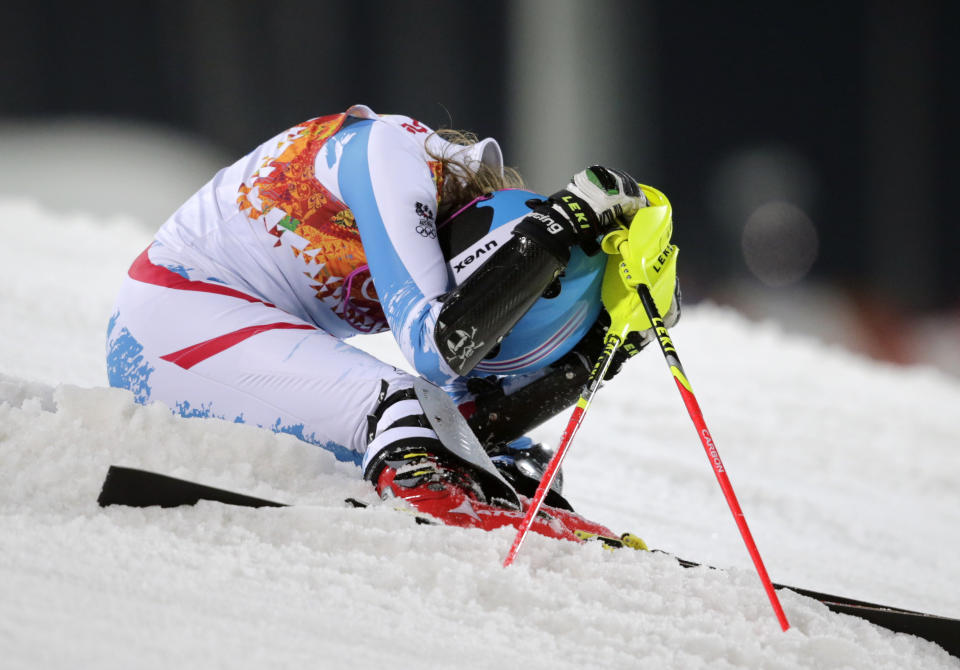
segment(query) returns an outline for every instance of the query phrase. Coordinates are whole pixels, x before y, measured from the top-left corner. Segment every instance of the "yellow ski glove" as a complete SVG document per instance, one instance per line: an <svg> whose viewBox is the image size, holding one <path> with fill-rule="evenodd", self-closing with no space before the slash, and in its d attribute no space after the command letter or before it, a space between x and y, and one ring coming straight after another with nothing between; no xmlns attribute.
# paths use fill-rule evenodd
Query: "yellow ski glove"
<svg viewBox="0 0 960 670"><path fill-rule="evenodd" d="M621 227L604 236L600 247L609 255L602 285L601 297L605 308L612 318L609 333L624 339L628 333L649 331L652 326L642 306L636 288L642 283L648 286L658 309L668 327L673 325L679 317L679 293L677 289L676 265L679 247L671 243L672 231L672 207L666 196L658 190L646 185L639 185L650 205L639 209L628 227Z"/></svg>

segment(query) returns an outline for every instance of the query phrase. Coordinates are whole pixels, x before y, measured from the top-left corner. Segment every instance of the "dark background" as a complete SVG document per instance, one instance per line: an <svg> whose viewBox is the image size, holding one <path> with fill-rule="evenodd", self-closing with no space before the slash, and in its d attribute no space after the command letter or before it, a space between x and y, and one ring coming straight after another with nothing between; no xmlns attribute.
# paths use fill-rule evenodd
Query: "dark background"
<svg viewBox="0 0 960 670"><path fill-rule="evenodd" d="M752 280L715 208L718 164L753 147L781 148L800 159L815 187L805 207L819 237L819 253L804 281L828 285L882 330L894 330L904 317L960 310L960 229L954 216L958 161L958 2L689 2L593 2L621 19L609 27L610 39L623 41L622 51L590 61L578 93L589 101L591 127L603 129L609 109L644 106L654 141L635 147L629 132L622 135L626 170L650 170L639 178L668 192L675 207L676 240L683 251L681 272L689 298L728 300L737 280ZM0 43L0 117L37 119L84 115L149 121L192 133L238 157L280 130L309 117L337 112L360 101L382 112L403 112L435 126L451 125L500 138L509 164L516 138L509 76L515 44L531 31L551 31L551 13L570 3L531 0L544 18L532 25L515 26L515 5L501 0L474 2L329 2L304 0L179 2L143 0L131 2L3 3L5 33ZM544 98L540 107L546 115L564 108L567 100ZM642 26L643 48L622 38L633 26ZM603 100L590 97L593 83L605 81ZM559 50L571 46L561 38L546 43ZM642 69L646 86L634 85ZM630 155L645 156L633 166Z"/></svg>

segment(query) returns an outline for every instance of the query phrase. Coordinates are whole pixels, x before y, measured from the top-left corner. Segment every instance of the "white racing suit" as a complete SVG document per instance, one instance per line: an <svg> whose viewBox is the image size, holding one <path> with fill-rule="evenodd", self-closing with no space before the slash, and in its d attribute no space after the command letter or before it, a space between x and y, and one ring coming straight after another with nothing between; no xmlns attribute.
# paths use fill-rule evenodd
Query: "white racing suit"
<svg viewBox="0 0 960 670"><path fill-rule="evenodd" d="M423 377L449 389L458 379L436 349L433 330L442 297L452 283L436 238L436 211L443 178L450 178L426 152L426 142L445 143L423 124L404 116L379 116L361 105L342 114L313 119L277 135L213 177L160 228L152 244L134 262L123 285L107 333L107 366L110 385L131 390L139 403L162 402L184 417L216 417L286 432L332 451L339 459L360 463L366 448L366 417L374 410L383 380L390 382L410 376L342 341L345 337L391 329L403 353ZM502 167L499 147L490 139L471 147L471 159Z"/></svg>

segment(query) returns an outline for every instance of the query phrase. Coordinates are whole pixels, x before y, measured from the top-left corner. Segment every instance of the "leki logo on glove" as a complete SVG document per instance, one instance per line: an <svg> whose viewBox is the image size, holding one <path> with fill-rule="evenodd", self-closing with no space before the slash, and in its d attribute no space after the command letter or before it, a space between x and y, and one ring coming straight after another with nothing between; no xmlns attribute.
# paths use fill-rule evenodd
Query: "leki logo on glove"
<svg viewBox="0 0 960 670"><path fill-rule="evenodd" d="M560 199L574 218L574 220L582 225L588 222L588 216L584 212L582 206L578 200L574 199L574 196L570 195L563 195Z"/></svg>

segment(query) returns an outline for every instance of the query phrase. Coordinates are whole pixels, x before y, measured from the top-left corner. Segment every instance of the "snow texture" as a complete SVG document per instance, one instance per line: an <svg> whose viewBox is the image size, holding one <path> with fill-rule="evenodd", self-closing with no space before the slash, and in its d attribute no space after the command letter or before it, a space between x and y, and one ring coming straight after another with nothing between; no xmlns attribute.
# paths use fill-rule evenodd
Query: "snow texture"
<svg viewBox="0 0 960 670"><path fill-rule="evenodd" d="M792 629L781 632L662 358L656 350L645 351L598 394L565 465L566 493L584 515L641 535L652 546L726 569L681 569L669 556L529 537L512 568L500 567L514 533L417 526L409 517L377 502L355 468L291 437L215 420L177 418L161 406L139 407L128 392L106 388L103 339L115 292L130 261L149 241L143 227L128 220L56 215L26 201L0 200L0 528L0 664L4 668L131 668L430 667L558 669L591 667L754 668L960 668L960 661L928 642L834 613L807 597L781 592ZM960 383L934 370L884 366L709 305L690 306L672 334L773 580L955 617L960 616L960 431L956 423ZM174 510L99 508L95 500L109 464L142 467L296 505L280 509L245 509L210 503ZM537 430L533 437L555 443L565 422L561 416ZM391 341L374 335L370 349L397 361ZM368 510L347 509L342 500L352 496L375 504Z"/></svg>

